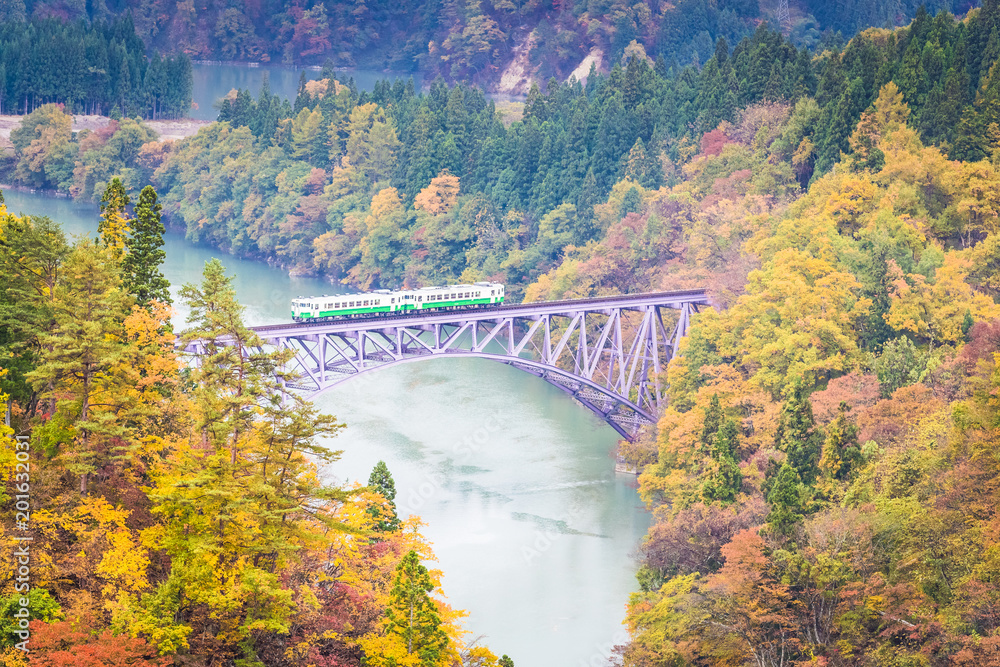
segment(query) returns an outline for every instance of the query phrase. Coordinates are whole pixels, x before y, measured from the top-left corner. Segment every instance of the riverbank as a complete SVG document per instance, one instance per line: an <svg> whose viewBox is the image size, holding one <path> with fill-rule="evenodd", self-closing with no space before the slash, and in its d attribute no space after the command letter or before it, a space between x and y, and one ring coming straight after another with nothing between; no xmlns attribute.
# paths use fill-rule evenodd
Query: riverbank
<svg viewBox="0 0 1000 667"><path fill-rule="evenodd" d="M185 118L186 119L162 120L144 120L144 124L156 131L161 141L175 140L195 135L203 127L213 122L208 120ZM110 117L93 115L73 115L72 131L77 132L84 130L96 130L107 126L111 121ZM11 131L19 126L23 117L19 115L0 115L0 136L6 144L9 140Z"/></svg>

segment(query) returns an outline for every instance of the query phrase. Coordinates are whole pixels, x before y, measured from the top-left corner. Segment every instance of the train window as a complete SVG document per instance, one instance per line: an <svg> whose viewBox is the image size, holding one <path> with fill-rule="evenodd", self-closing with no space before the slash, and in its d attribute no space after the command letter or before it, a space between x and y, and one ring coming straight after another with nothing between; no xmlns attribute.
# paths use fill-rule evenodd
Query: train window
<svg viewBox="0 0 1000 667"><path fill-rule="evenodd" d="M392 303L390 304L394 304L395 302L395 298L391 298L390 302Z"/></svg>
<svg viewBox="0 0 1000 667"><path fill-rule="evenodd" d="M421 302L423 301L423 296L421 295L422 296L418 296L417 300Z"/></svg>

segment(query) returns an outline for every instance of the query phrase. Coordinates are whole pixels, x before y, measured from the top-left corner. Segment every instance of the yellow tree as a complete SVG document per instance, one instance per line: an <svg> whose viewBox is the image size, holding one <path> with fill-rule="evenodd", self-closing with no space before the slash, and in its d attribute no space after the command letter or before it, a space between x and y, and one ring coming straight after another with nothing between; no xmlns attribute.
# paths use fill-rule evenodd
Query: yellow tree
<svg viewBox="0 0 1000 667"><path fill-rule="evenodd" d="M459 177L452 175L445 169L437 177L433 178L428 186L419 192L414 201L414 209L423 210L433 215L438 215L449 212L456 204L460 186Z"/></svg>
<svg viewBox="0 0 1000 667"><path fill-rule="evenodd" d="M966 247L971 246L974 239L980 239L989 234L1000 232L1000 177L995 166L986 161L974 163L962 163L962 189L953 207L964 223L962 241Z"/></svg>
<svg viewBox="0 0 1000 667"><path fill-rule="evenodd" d="M929 282L921 275L910 274L904 277L896 262L890 262L890 292L891 306L885 317L888 324L898 331L909 333L933 343L959 344L963 338L962 325L967 313L975 321L986 321L1000 316L1000 307L988 297L975 291L967 282L972 262L961 253L952 251L946 254L943 266L936 270L933 282Z"/></svg>
<svg viewBox="0 0 1000 667"><path fill-rule="evenodd" d="M195 627L207 629L197 635L198 650L224 655L239 650L254 659L251 637L260 634L287 634L296 605L296 592L282 574L308 550L329 548L329 535L344 527L332 512L347 499L347 493L322 483L316 465L335 461L340 454L317 443L319 438L337 433L340 423L293 396L282 396L278 378L290 379L280 368L287 354L252 351L261 344L242 322L242 307L236 302L231 280L217 260L207 263L201 286L185 285L182 292L192 310L187 340L198 338L207 349L191 379L197 387L192 396L193 428L183 437L168 442L170 455L153 473L154 484L148 495L160 524L144 532L145 542L170 556L170 570L166 580L127 609L128 627L149 637L163 651L175 651L188 645Z"/></svg>
<svg viewBox="0 0 1000 667"><path fill-rule="evenodd" d="M849 138L852 159L857 167L880 167L885 155L880 149L881 139L887 134L905 126L910 110L903 100L903 96L895 83L891 81L882 87L877 98L870 109L863 114L856 128Z"/></svg>
<svg viewBox="0 0 1000 667"><path fill-rule="evenodd" d="M859 296L860 285L853 276L830 263L794 249L787 249L778 252L765 267L750 274L747 291L726 314L711 321L717 329L710 334L717 339L719 352L740 362L755 386L779 395L784 387L796 379L811 384L843 371L848 367L857 351L853 332L856 320L870 308L870 301Z"/></svg>
<svg viewBox="0 0 1000 667"><path fill-rule="evenodd" d="M105 190L101 200L101 220L98 226L98 231L101 236L101 243L110 250L113 261L120 261L124 256L127 237L129 233L129 220L127 207L130 202L123 183L118 177L114 177Z"/></svg>
<svg viewBox="0 0 1000 667"><path fill-rule="evenodd" d="M378 192L372 199L370 210L364 222L366 232L360 243L361 259L358 265L352 269L351 275L357 278L366 288L377 282L384 286L395 285L401 281L404 266L409 254L408 250L407 217L398 192L395 188L385 188Z"/></svg>

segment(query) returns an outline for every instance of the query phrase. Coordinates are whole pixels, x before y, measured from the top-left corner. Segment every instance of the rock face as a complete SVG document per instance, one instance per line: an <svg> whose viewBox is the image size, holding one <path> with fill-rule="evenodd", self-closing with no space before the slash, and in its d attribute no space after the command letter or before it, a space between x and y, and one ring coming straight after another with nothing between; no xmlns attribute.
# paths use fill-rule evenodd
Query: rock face
<svg viewBox="0 0 1000 667"><path fill-rule="evenodd" d="M517 97L527 95L533 83L537 81L537 68L531 64L530 54L537 42L537 33L533 30L526 36L519 40L513 50L511 59L503 71L493 90L495 95ZM566 79L566 82L573 78L585 85L593 65L600 72L604 65L605 52L599 47L593 47Z"/></svg>
<svg viewBox="0 0 1000 667"><path fill-rule="evenodd" d="M603 63L604 53L602 49L598 47L594 47L590 52L573 71L567 79L567 81L575 77L577 81L585 85L591 69L591 65L595 67L597 71L601 70Z"/></svg>
<svg viewBox="0 0 1000 667"><path fill-rule="evenodd" d="M501 75L500 79L495 88L495 92L502 95L522 96L528 93L534 78L535 70L530 61L530 53L536 43L537 37L534 30L524 38L519 41L513 50L513 57Z"/></svg>

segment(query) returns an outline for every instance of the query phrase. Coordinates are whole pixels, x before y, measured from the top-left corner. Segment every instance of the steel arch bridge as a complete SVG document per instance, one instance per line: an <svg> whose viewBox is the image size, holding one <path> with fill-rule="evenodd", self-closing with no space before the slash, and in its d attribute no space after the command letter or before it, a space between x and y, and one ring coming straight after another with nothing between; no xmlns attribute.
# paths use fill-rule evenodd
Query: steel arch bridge
<svg viewBox="0 0 1000 667"><path fill-rule="evenodd" d="M653 423L665 400L665 388L660 375L677 352L678 341L687 333L691 315L710 303L703 289L509 305L485 309L460 309L394 316L253 327L266 346L294 351L290 366L299 379L284 386L312 397L364 373L403 363L438 358L477 357L502 363L539 377L577 400L614 428L622 437L632 440L644 423ZM188 352L201 353L199 344L188 345ZM665 324L664 311L672 314Z"/></svg>

